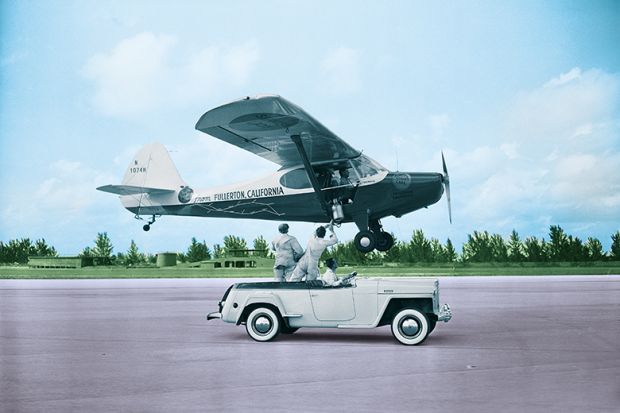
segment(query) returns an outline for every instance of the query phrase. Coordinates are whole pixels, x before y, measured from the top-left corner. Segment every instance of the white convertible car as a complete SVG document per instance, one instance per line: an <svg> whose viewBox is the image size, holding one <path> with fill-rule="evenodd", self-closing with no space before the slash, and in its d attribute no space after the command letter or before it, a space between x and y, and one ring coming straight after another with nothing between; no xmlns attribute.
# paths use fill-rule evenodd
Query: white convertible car
<svg viewBox="0 0 620 413"><path fill-rule="evenodd" d="M319 281L307 282L265 282L237 283L228 288L219 304L219 311L208 314L207 319L221 319L226 322L245 325L249 336L257 341L270 341L280 333L290 334L302 327L337 328L373 328L389 324L396 339L404 345L416 345L422 343L435 327L438 321L448 322L452 316L450 308L447 304L440 306L438 280L430 278L365 278L353 279L350 286L326 287Z"/></svg>

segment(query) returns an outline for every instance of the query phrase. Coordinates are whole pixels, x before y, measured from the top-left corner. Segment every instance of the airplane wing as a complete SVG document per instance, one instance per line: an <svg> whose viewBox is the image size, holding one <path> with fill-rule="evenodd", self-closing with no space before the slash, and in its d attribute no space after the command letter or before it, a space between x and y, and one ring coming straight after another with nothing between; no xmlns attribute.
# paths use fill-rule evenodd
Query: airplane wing
<svg viewBox="0 0 620 413"><path fill-rule="evenodd" d="M359 156L361 152L354 149L299 107L279 96L271 96L246 98L215 108L203 114L196 125L196 129L229 143L256 154L283 167L293 166L303 164L298 148L291 138L292 135L300 135L303 146L311 163L333 160L349 159Z"/></svg>

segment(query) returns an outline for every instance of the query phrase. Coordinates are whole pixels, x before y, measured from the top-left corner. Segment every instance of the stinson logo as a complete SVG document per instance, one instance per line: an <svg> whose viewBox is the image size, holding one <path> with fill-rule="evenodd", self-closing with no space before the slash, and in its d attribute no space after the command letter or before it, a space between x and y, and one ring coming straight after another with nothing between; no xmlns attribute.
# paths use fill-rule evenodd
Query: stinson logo
<svg viewBox="0 0 620 413"><path fill-rule="evenodd" d="M408 188L409 187L411 182L411 178L409 174L405 173L396 173L393 178L393 182L395 187L400 190L404 190Z"/></svg>
<svg viewBox="0 0 620 413"><path fill-rule="evenodd" d="M186 186L179 191L178 198L179 202L183 203L187 203L191 200L193 193L193 189L187 186Z"/></svg>

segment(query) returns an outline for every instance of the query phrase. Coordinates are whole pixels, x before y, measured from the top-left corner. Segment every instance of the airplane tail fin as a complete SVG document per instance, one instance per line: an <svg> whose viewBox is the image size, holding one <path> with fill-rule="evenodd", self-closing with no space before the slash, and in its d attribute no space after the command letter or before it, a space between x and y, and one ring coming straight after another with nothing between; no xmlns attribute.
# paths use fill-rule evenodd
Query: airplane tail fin
<svg viewBox="0 0 620 413"><path fill-rule="evenodd" d="M159 143L154 143L146 145L139 150L132 160L126 171L121 185L106 185L96 189L120 195L155 194L162 194L175 192L186 186L184 181L179 174L165 147Z"/></svg>

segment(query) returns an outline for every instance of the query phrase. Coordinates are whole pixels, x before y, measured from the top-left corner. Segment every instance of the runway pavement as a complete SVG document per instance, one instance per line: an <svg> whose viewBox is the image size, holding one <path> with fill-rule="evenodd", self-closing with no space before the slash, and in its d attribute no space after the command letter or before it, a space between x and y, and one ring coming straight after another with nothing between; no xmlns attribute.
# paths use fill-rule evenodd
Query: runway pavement
<svg viewBox="0 0 620 413"><path fill-rule="evenodd" d="M256 343L248 337L244 327L227 324L219 320L206 321L205 314L217 309L217 303L228 285L239 280L206 279L176 280L0 280L0 412L238 412L432 412L620 412L620 276L525 277L472 277L440 279L441 301L451 304L454 317L449 323L439 325L422 346L408 347L395 342L388 326L370 330L302 330L269 343Z"/></svg>

